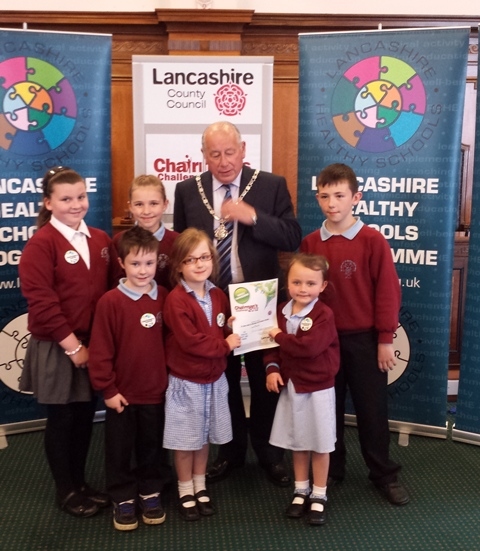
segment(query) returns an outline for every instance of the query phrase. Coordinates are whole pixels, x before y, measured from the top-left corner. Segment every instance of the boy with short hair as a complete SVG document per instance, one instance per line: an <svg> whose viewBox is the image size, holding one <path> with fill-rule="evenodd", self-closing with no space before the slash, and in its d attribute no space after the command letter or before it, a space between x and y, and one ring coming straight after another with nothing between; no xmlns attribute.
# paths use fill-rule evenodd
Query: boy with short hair
<svg viewBox="0 0 480 551"><path fill-rule="evenodd" d="M132 530L138 527L136 508L138 504L144 524L160 524L165 521L165 515L160 498L162 483L159 469L164 425L164 403L167 378L163 339L163 307L167 292L163 287L157 285L154 279L157 264L158 242L152 233L138 225L123 233L118 245L119 261L127 276L121 279L117 288L106 293L98 302L90 341L89 373L92 386L103 393L106 406L105 430L106 486L114 505L114 527L120 531Z"/></svg>
<svg viewBox="0 0 480 551"><path fill-rule="evenodd" d="M408 493L396 477L401 467L389 458L388 391L388 373L395 365L393 335L397 328L401 297L399 282L388 243L381 233L367 226L353 215L352 209L362 197L354 171L346 165L338 163L325 167L318 176L316 198L326 219L320 228L303 239L300 248L302 252L324 255L329 260L329 293L324 293L325 302L333 309L340 342L341 365L335 381L337 425L337 442L330 460L329 485L341 482L345 476L346 454L344 439L344 422L346 389L350 390L356 414L361 451L369 471L369 478L393 505L403 505L409 502Z"/></svg>

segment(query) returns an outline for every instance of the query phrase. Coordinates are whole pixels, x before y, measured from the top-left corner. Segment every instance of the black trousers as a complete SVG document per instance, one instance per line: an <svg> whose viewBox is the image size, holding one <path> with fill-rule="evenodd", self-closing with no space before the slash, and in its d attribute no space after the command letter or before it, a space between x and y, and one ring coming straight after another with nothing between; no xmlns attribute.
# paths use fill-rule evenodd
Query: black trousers
<svg viewBox="0 0 480 551"><path fill-rule="evenodd" d="M121 414L107 407L105 422L105 449L106 483L107 490L112 500L116 503L136 499L139 494L146 495L161 492L162 488L161 464L164 423L164 404L126 406Z"/></svg>
<svg viewBox="0 0 480 551"><path fill-rule="evenodd" d="M89 402L76 402L65 404L47 404L47 420L44 438L46 456L59 496L64 497L72 491L80 489L85 483L85 468L91 437L96 404L96 400Z"/></svg>
<svg viewBox="0 0 480 551"><path fill-rule="evenodd" d="M256 351L245 354L245 365L248 377L251 395L250 418L248 423L246 418L241 387L241 356L229 355L226 374L229 386L228 402L232 420L233 440L219 447L218 459L226 459L237 465L241 465L245 460L248 442L248 434L250 434L251 443L260 463L278 463L283 459L284 450L269 444L269 440L279 394L268 392L266 388L266 379L262 351Z"/></svg>
<svg viewBox="0 0 480 551"><path fill-rule="evenodd" d="M338 479L343 479L345 475L347 455L344 438L345 401L348 387L350 391L356 414L361 453L369 470L369 477L375 484L380 485L396 481L400 466L389 458L390 435L388 421L388 374L379 370L377 359L377 335L374 331L361 333L339 335L340 341L341 365L335 381L337 437L335 449L330 455L330 464L329 475Z"/></svg>

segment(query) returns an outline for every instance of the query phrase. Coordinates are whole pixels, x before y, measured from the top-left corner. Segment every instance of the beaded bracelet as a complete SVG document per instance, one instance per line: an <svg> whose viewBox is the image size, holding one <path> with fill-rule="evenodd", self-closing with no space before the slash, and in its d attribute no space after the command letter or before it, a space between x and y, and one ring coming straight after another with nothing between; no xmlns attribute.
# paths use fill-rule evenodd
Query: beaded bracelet
<svg viewBox="0 0 480 551"><path fill-rule="evenodd" d="M78 353L83 346L82 342L80 340L79 342L79 346L78 344L77 348L72 351L64 351L67 356L72 356Z"/></svg>

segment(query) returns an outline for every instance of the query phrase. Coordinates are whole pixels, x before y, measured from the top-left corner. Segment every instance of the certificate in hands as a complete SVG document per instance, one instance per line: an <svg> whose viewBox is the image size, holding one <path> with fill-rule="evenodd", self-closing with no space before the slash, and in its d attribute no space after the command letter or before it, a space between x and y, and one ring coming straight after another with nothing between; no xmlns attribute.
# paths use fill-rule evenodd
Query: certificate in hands
<svg viewBox="0 0 480 551"><path fill-rule="evenodd" d="M231 315L235 318L233 322L233 332L239 334L241 339L241 347L234 349L234 356L256 350L279 346L267 333L273 327L278 327L276 314L278 289L278 279L261 281L235 284L229 284L229 292L231 311Z"/></svg>

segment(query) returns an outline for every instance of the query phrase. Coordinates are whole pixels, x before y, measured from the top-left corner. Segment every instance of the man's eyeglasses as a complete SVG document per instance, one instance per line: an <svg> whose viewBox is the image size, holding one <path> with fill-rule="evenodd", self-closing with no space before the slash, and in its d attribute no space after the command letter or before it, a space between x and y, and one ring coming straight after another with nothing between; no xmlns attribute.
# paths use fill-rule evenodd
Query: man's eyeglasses
<svg viewBox="0 0 480 551"><path fill-rule="evenodd" d="M198 257L192 257L194 256L189 257L182 261L183 265L192 265L196 264L199 260L202 262L208 262L212 260L212 254L205 254Z"/></svg>

